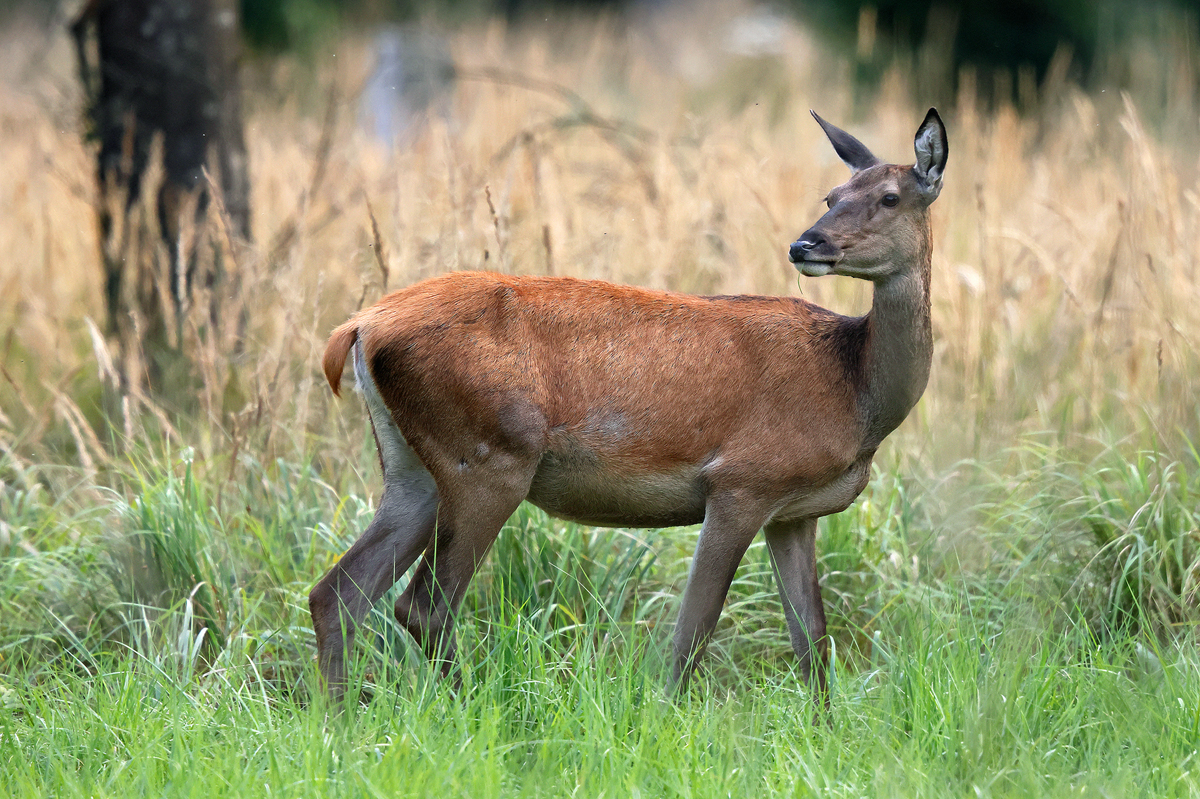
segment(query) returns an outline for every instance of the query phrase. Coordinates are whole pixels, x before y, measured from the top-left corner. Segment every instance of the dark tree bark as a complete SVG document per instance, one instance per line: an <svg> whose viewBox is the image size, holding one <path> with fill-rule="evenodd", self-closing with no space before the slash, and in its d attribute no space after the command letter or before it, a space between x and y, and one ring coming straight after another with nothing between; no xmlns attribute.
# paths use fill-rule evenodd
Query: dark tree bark
<svg viewBox="0 0 1200 799"><path fill-rule="evenodd" d="M217 284L228 279L219 252L198 275L197 250L201 242L214 240L207 224L209 197L206 165L219 186L232 238L250 239L248 161L242 131L238 69L240 50L237 0L89 0L71 25L86 96L91 135L97 140L98 216L110 333L124 335L131 304L144 320L143 328L154 328L164 311L172 310L179 331L198 280L213 290L211 297L218 297ZM131 213L141 197L153 190L158 232L168 254L166 267L147 254L158 250ZM145 186L156 137L161 137L162 181L157 187ZM218 317L215 298L209 313L214 326Z"/></svg>

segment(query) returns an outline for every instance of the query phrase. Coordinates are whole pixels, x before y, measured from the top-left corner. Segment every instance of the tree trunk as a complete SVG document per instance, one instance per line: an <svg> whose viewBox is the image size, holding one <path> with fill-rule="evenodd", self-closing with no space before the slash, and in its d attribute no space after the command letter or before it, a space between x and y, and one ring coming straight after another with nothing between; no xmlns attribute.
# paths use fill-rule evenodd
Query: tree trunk
<svg viewBox="0 0 1200 799"><path fill-rule="evenodd" d="M222 249L220 226L211 223L208 171L217 186L235 248L250 237L248 161L243 137L238 72L240 49L237 0L89 0L71 26L86 96L90 136L97 141L97 210L109 332L119 337L123 351L135 349L146 353L148 375L154 384L155 359L184 355L183 332L197 286L204 286L210 299L207 319L197 319L197 328L215 333L221 315L216 303L237 287L224 263L234 254ZM157 186L146 185L150 175L162 174ZM150 168L161 151L161 172Z"/></svg>

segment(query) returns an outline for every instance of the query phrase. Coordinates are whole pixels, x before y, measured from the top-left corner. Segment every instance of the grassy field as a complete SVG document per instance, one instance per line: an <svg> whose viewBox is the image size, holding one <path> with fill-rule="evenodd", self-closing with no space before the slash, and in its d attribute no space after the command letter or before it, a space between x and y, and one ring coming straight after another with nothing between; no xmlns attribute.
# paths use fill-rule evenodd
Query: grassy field
<svg viewBox="0 0 1200 799"><path fill-rule="evenodd" d="M91 170L65 36L15 18L0 31L0 669L0 782L12 796L452 795L457 796L1200 796L1200 303L1200 129L1196 129L1200 50L1168 19L1152 39L1133 36L1096 69L1127 89L1077 86L1062 58L1038 88L1021 81L1018 104L984 102L992 76L966 73L953 85L927 52L884 66L878 89L854 83L854 56L780 22L778 52L749 58L726 48L728 9L700 21L667 15L630 29L613 20L566 20L518 30L491 23L447 36L461 73L400 148L383 147L363 130L356 103L371 65L370 37L348 35L299 58L248 65L247 132L254 186L254 245L222 244L241 281L218 305L230 319L249 311L245 340L192 311L174 345L190 365L170 385L148 386L146 352L104 336ZM821 197L846 176L807 109L849 129L889 160L911 159L913 130L935 99L950 129L950 167L934 215L934 375L919 408L881 450L869 488L849 511L824 521L818 546L834 644L833 711L817 719L794 666L763 543L756 541L739 571L701 678L677 703L663 698L663 654L697 531L596 530L558 522L524 506L509 523L467 598L460 629L465 688L455 697L432 677L382 601L358 643L356 709L332 716L319 694L305 594L369 521L381 487L368 426L357 401L334 403L317 368L326 332L360 305L422 277L461 267L586 276L696 292L799 294L845 313L866 310L870 288L844 278L797 279L785 247L822 213Z"/></svg>

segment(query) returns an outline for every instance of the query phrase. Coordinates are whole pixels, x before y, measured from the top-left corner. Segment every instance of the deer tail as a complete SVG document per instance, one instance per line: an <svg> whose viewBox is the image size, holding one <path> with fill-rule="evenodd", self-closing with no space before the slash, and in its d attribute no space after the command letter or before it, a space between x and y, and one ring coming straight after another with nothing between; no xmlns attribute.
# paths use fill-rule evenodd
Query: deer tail
<svg viewBox="0 0 1200 799"><path fill-rule="evenodd" d="M357 319L351 319L334 330L329 339L323 357L323 369L327 380L335 396L340 396L340 386L345 363L350 350L357 340L359 323Z"/></svg>

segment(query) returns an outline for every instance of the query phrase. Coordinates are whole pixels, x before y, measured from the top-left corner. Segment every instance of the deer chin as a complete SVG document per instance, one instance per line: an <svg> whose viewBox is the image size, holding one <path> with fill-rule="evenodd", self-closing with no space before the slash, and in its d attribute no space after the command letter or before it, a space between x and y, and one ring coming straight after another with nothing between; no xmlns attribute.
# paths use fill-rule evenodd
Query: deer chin
<svg viewBox="0 0 1200 799"><path fill-rule="evenodd" d="M811 261L805 260L795 264L796 268L803 274L810 277L818 277L827 275L831 273L835 264L831 262L821 261Z"/></svg>

